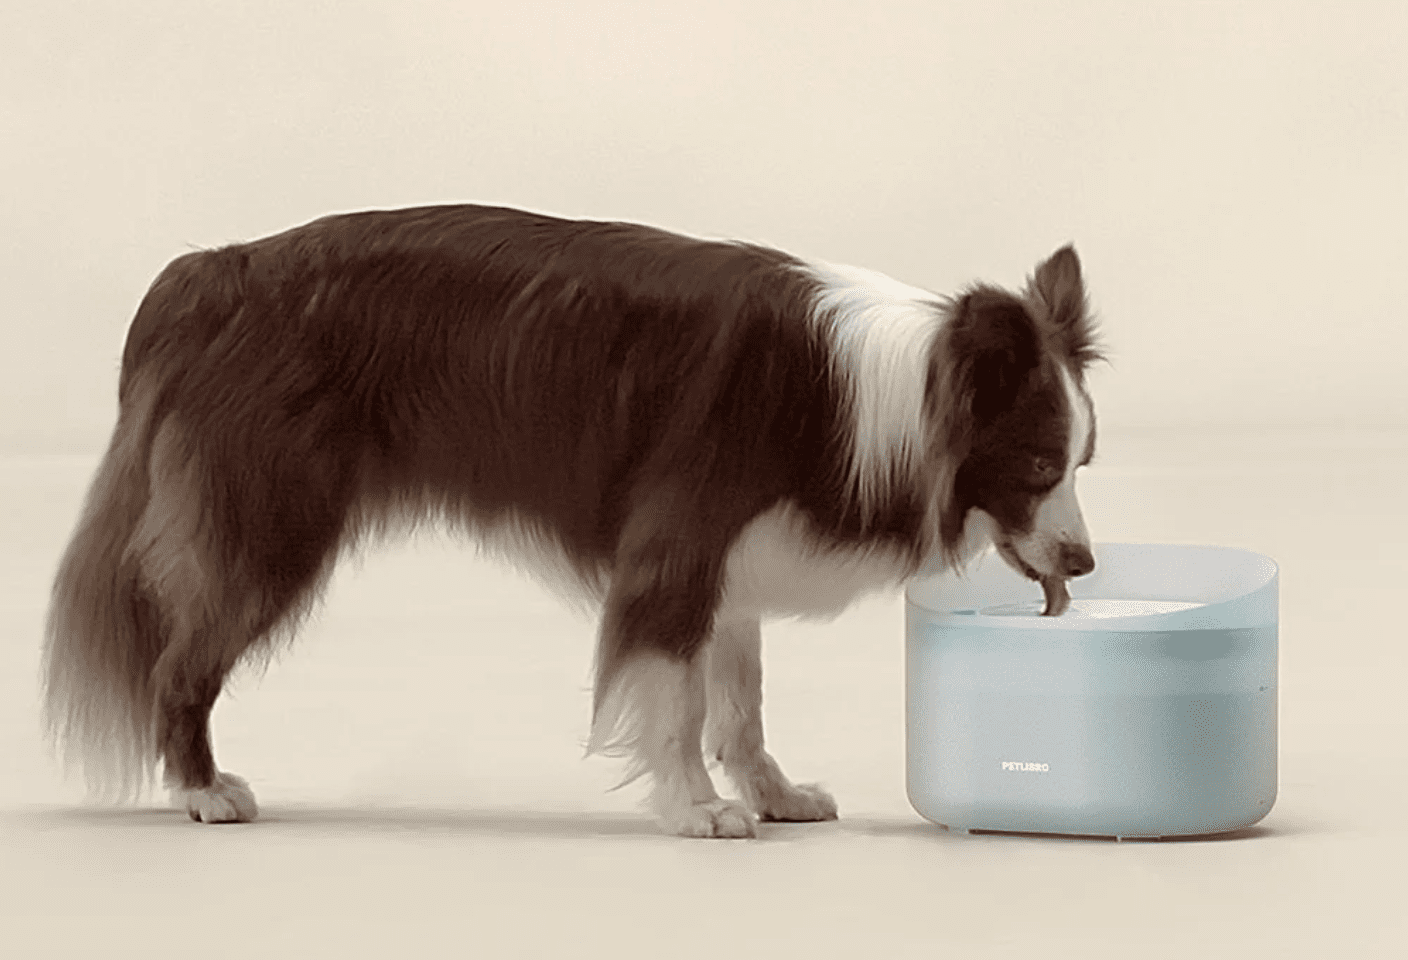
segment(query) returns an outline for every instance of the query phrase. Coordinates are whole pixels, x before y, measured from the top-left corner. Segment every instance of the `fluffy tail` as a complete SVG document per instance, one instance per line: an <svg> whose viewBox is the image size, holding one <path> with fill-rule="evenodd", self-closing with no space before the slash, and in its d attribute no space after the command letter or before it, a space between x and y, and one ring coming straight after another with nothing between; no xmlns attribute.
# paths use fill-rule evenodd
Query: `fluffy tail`
<svg viewBox="0 0 1408 960"><path fill-rule="evenodd" d="M152 670L165 645L160 616L141 591L137 560L127 548L149 498L148 466L152 436L152 399L148 390L128 390L113 438L89 492L80 521L58 569L48 616L43 659L44 721L47 734L68 767L81 765L91 790L105 798L123 800L142 796L153 779L157 758Z"/></svg>

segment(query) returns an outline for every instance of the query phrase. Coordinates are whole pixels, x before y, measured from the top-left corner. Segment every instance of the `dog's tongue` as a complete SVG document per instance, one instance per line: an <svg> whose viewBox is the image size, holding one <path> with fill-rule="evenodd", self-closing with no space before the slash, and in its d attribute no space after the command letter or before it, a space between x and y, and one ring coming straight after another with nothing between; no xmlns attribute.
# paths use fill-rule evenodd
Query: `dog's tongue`
<svg viewBox="0 0 1408 960"><path fill-rule="evenodd" d="M1070 604L1071 598L1067 588L1067 580L1057 577L1045 577L1040 580L1045 596L1045 607L1042 616L1059 616L1064 613Z"/></svg>

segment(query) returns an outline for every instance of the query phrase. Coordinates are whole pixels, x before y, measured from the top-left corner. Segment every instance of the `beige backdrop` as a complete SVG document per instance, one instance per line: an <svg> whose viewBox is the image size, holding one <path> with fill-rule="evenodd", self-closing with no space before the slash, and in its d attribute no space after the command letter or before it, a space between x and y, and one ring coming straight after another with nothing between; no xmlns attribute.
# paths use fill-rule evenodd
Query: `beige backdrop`
<svg viewBox="0 0 1408 960"><path fill-rule="evenodd" d="M1106 423L1404 423L1408 409L1396 380L1408 342L1397 279L1408 259L1408 109L1408 18L1401 3L1047 3L623 2L227 3L151 0L131 3L7 3L0 19L6 54L0 58L3 314L8 343L0 385L0 443L13 449L98 450L113 419L116 366L125 327L146 285L165 262L189 248L251 238L336 210L447 201L501 202L570 215L641 220L698 234L743 236L829 259L860 263L941 292L978 277L1013 284L1058 243L1077 242L1118 365L1097 382Z"/></svg>

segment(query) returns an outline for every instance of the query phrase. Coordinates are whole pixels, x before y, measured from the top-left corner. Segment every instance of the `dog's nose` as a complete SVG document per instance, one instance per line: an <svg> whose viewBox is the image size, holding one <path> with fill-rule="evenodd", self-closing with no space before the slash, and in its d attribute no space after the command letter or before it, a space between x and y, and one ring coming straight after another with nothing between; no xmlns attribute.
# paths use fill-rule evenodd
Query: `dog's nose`
<svg viewBox="0 0 1408 960"><path fill-rule="evenodd" d="M1060 561L1061 567L1066 577L1079 577L1089 573L1095 569L1095 560L1090 549L1082 545L1076 544L1062 544L1060 552Z"/></svg>

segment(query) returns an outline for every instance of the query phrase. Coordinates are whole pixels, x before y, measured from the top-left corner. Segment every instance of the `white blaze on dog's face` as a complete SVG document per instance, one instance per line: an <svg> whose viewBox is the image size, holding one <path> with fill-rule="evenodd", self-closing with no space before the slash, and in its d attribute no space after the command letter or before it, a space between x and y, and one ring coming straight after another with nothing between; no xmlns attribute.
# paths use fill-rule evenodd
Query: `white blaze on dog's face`
<svg viewBox="0 0 1408 960"><path fill-rule="evenodd" d="M1039 486L1058 476L1054 486L1034 497L1029 525L1001 532L997 545L1000 553L1017 569L1030 577L1033 570L1042 578L1067 578L1088 574L1094 566L1090 540L1076 491L1076 471L1090 461L1094 446L1094 425L1091 405L1064 368L1058 368L1067 413L1066 446L1062 464L1038 453L1034 472Z"/></svg>

